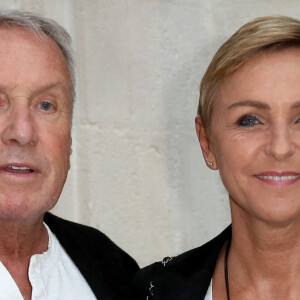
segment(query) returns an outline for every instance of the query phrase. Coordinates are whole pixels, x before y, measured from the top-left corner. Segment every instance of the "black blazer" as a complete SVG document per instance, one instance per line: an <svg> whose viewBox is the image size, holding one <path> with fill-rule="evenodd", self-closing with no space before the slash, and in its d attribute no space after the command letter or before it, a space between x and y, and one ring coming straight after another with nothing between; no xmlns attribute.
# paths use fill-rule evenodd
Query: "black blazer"
<svg viewBox="0 0 300 300"><path fill-rule="evenodd" d="M76 265L91 288L97 299L106 300L132 299L132 292L130 289L130 284L133 276L139 268L136 262L127 254L112 242L109 238L99 231L93 228L64 220L46 212L44 220L51 230L56 236L63 247Z"/></svg>
<svg viewBox="0 0 300 300"><path fill-rule="evenodd" d="M189 251L171 259L166 257L162 262L155 263L139 271L135 276L133 282L135 291L134 295L137 300L184 300L203 300L207 292L215 267L218 255L225 243L231 237L231 226L230 226L215 238L202 246Z"/></svg>

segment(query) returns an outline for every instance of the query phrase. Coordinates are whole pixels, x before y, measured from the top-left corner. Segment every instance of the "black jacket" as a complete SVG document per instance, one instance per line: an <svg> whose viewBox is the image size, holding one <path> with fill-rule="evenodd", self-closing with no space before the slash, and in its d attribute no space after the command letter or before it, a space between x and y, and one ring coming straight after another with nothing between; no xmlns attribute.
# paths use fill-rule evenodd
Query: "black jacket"
<svg viewBox="0 0 300 300"><path fill-rule="evenodd" d="M64 220L49 213L46 213L44 220L51 230L56 236L63 247L76 265L91 288L97 299L106 300L132 299L132 293L130 289L130 284L133 276L138 269L137 263L127 254L112 242L109 238L99 231L93 228Z"/></svg>
<svg viewBox="0 0 300 300"><path fill-rule="evenodd" d="M225 243L231 237L231 228L230 226L215 238L202 246L189 251L171 259L166 257L162 262L155 263L139 271L135 276L133 281L135 290L134 295L137 300L185 300L203 300L207 292L215 267L218 255Z"/></svg>

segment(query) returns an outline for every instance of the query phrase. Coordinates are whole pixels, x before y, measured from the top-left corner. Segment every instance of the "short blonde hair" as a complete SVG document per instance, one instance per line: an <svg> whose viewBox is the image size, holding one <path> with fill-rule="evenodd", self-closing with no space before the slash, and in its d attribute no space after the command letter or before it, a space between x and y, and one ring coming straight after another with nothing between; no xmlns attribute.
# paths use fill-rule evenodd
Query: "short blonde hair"
<svg viewBox="0 0 300 300"><path fill-rule="evenodd" d="M253 56L259 52L266 52L279 51L287 48L300 46L300 21L295 19L283 16L269 16L258 18L244 25L221 46L213 58L202 79L200 87L200 96L198 108L198 113L205 128L209 127L213 110L214 103L217 95L218 89L224 79L233 73Z"/></svg>

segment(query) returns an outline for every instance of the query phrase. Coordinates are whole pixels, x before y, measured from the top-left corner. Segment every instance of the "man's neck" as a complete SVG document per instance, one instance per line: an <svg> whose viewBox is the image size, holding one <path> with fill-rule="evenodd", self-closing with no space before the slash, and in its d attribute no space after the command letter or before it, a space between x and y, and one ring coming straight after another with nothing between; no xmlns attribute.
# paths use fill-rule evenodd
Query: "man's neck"
<svg viewBox="0 0 300 300"><path fill-rule="evenodd" d="M43 223L43 215L33 219L17 221L5 220L0 219L0 258L15 259L27 257L30 257L34 254L41 253L47 250L48 244L48 234L46 229Z"/></svg>
<svg viewBox="0 0 300 300"><path fill-rule="evenodd" d="M32 289L28 274L30 259L32 255L45 252L48 248L48 241L49 239L47 230L43 223L43 215L35 219L16 221L9 221L0 219L0 260L6 268L14 280L23 296L26 299L31 299Z"/></svg>

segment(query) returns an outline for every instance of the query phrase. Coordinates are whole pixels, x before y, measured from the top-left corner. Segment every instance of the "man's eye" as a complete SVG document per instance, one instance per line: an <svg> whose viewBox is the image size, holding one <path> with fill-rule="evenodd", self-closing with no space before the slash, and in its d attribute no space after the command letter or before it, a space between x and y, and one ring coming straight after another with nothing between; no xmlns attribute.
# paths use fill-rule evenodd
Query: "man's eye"
<svg viewBox="0 0 300 300"><path fill-rule="evenodd" d="M239 122L237 122L239 126L244 127L250 127L260 124L260 122L256 116L251 115L247 115L242 117L237 121Z"/></svg>
<svg viewBox="0 0 300 300"><path fill-rule="evenodd" d="M47 102L44 101L44 102L39 103L38 106L40 109L47 111L53 110L53 105L51 103Z"/></svg>

